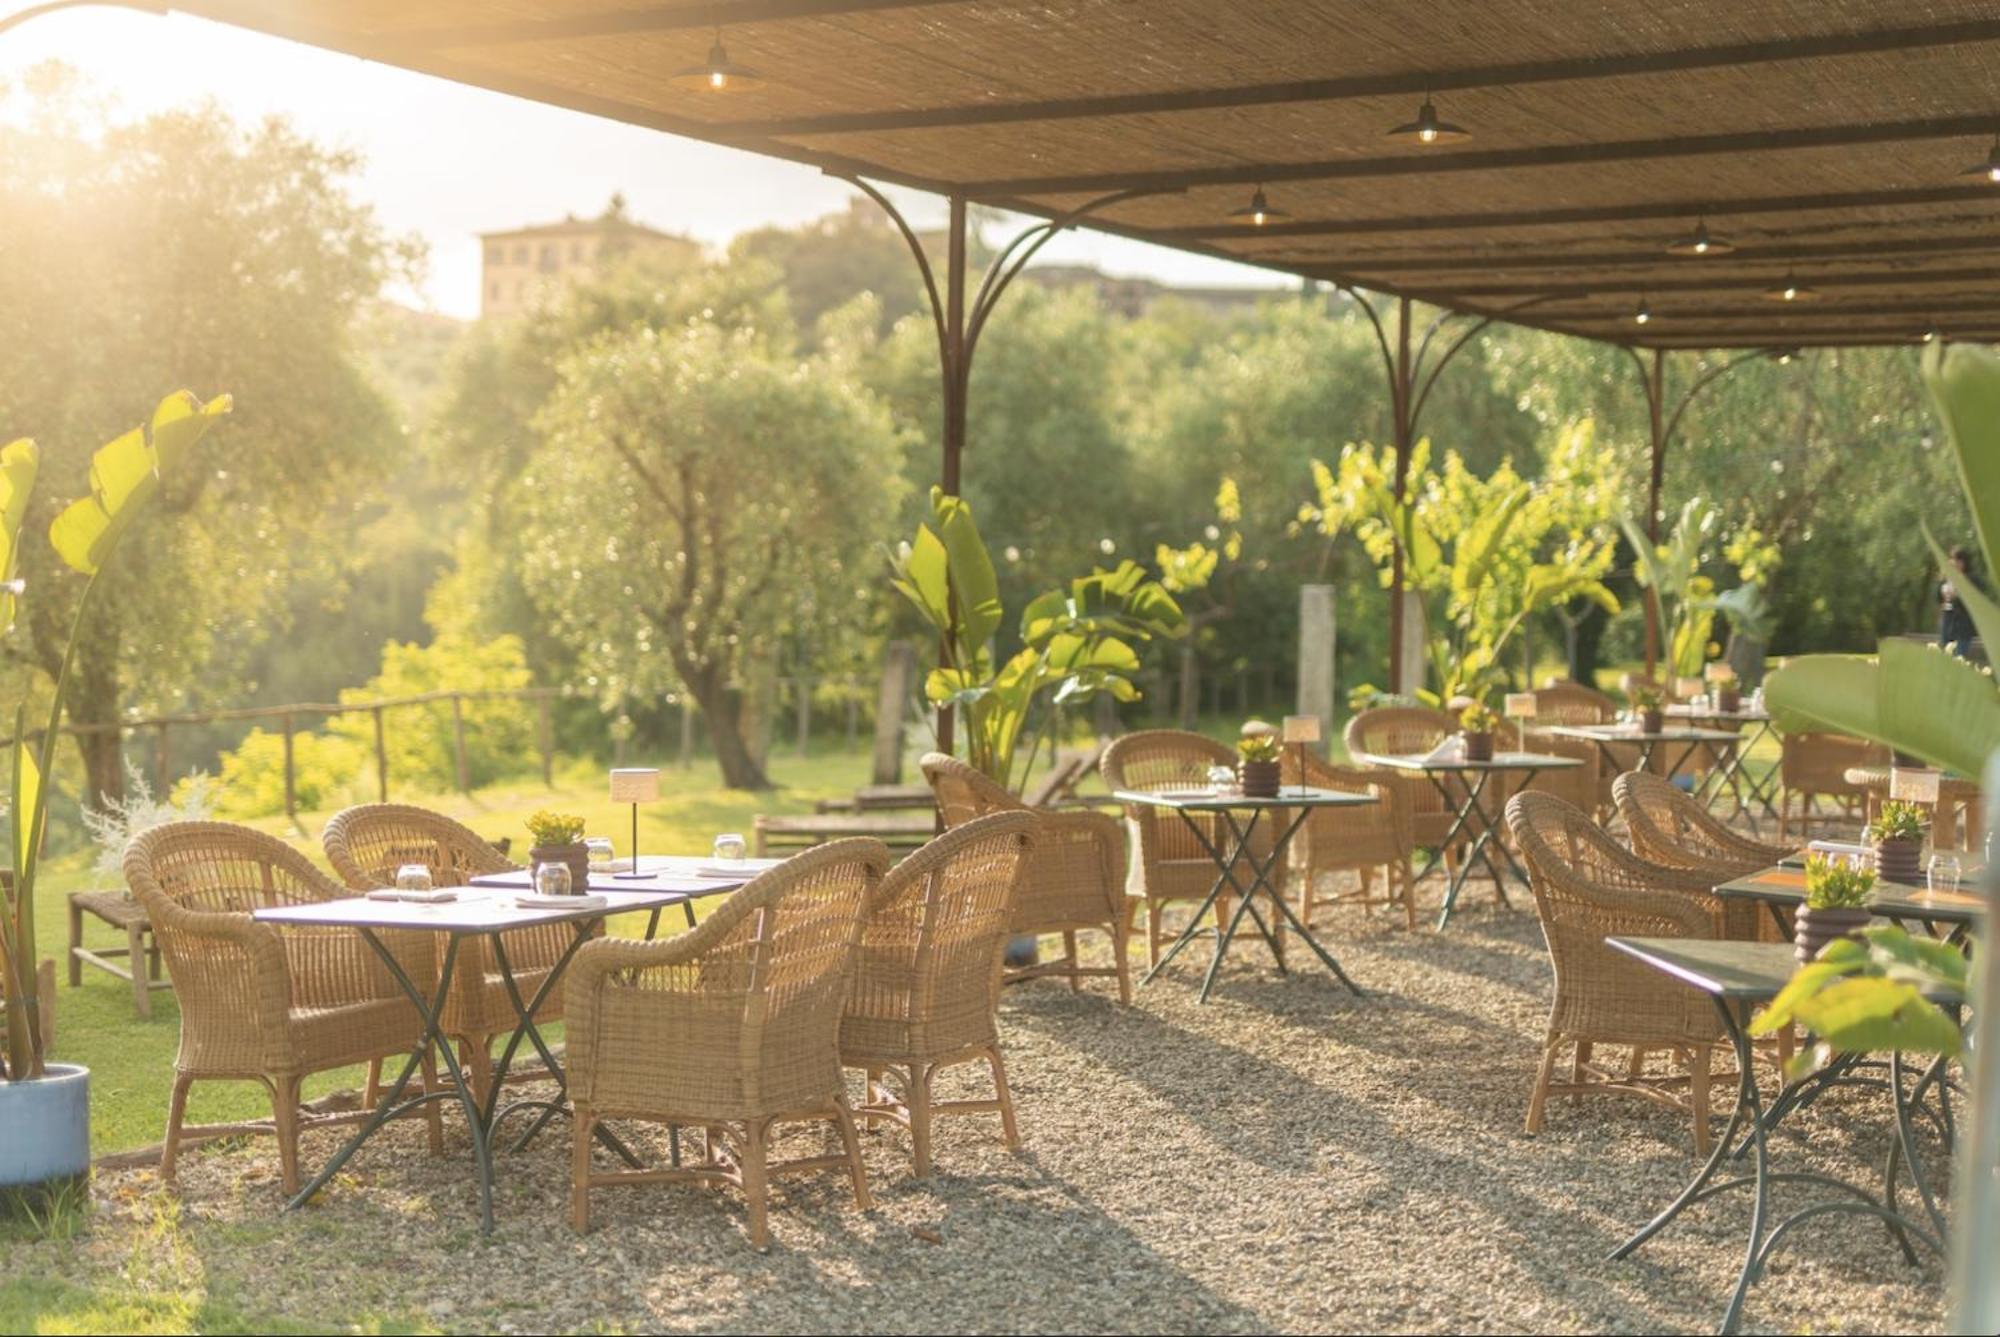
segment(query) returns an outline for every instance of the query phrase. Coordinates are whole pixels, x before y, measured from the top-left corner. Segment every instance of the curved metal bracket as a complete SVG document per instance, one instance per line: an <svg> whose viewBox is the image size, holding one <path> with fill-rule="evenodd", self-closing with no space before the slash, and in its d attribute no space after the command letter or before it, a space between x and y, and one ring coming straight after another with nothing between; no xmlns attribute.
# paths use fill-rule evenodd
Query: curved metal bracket
<svg viewBox="0 0 2000 1337"><path fill-rule="evenodd" d="M944 306L938 290L932 265L920 241L902 213L881 191L860 177L830 173L866 194L882 209L899 231L916 262L925 287L942 358L949 362L949 357Z"/></svg>
<svg viewBox="0 0 2000 1337"><path fill-rule="evenodd" d="M1424 373L1422 385L1416 396L1411 412L1412 433L1434 386L1442 371L1467 344L1492 324L1548 299L1545 294L1526 299L1495 313L1484 316L1455 339L1440 355L1436 363ZM1417 364L1422 367L1431 338L1450 316L1461 314L1453 311L1433 322L1418 353Z"/></svg>

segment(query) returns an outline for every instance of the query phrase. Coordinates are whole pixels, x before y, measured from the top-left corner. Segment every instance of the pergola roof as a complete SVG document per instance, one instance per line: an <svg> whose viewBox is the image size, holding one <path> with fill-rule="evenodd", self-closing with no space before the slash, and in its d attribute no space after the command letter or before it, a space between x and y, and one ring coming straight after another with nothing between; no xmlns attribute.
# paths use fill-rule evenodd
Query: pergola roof
<svg viewBox="0 0 2000 1337"><path fill-rule="evenodd" d="M1985 158L2000 124L2000 16L1990 0L1438 0L1415 6L1355 0L788 0L192 0L175 8L503 92L856 175L1051 216L1117 191L1141 192L1092 213L1089 225L1131 237L1590 337L1658 348L1916 342L1933 323L1954 338L2000 338L2000 187L1962 173ZM682 89L667 75L703 61L719 16L731 58L765 75L758 90L729 96ZM1430 91L1443 118L1473 131L1466 143L1422 147L1386 137ZM1701 221L1739 249L1697 258L1668 255L1666 245ZM1229 217L1260 183L1287 217L1258 229ZM1762 295L1793 275L1820 300L1780 303ZM1643 296L1654 318L1642 327L1631 319Z"/></svg>

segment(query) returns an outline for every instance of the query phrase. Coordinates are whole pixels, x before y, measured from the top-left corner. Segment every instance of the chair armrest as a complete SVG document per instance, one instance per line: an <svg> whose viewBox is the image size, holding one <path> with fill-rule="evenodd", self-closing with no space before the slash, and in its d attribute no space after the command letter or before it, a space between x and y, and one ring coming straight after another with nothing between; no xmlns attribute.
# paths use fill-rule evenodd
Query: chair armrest
<svg viewBox="0 0 2000 1337"><path fill-rule="evenodd" d="M1123 916L1126 906L1126 876L1127 840L1118 820L1106 813L1084 810L1045 811L1041 815L1034 857L1046 857L1049 851L1067 846L1084 845L1095 846L1102 863L1107 910L1115 918Z"/></svg>

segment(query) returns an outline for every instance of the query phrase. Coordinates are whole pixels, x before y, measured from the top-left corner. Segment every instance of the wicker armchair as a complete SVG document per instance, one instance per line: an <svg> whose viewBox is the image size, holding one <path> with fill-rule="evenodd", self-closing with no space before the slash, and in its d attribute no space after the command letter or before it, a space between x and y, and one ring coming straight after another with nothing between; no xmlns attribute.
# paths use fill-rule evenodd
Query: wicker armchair
<svg viewBox="0 0 2000 1337"><path fill-rule="evenodd" d="M1162 911L1169 902L1206 899L1219 874L1218 862L1203 847L1182 814L1143 805L1127 805L1125 817L1134 852L1127 871L1127 892L1146 905L1149 966L1157 963L1160 954ZM1197 734L1173 730L1153 730L1124 735L1107 746L1100 765L1110 789L1144 792L1206 785L1210 766L1234 764L1235 754L1231 748ZM1221 816L1200 813L1187 815L1220 850L1232 839ZM1261 821L1252 833L1249 854L1261 860L1269 855L1273 838L1267 825ZM1232 870L1240 884L1247 886L1255 874L1246 857L1235 861ZM1219 923L1224 922L1235 897L1227 887L1214 905ZM1273 935L1282 943L1282 925L1272 925Z"/></svg>
<svg viewBox="0 0 2000 1337"><path fill-rule="evenodd" d="M1050 975L1067 978L1074 992L1085 976L1115 978L1122 1004L1131 999L1128 963L1129 904L1125 889L1126 841L1115 817L1085 809L1053 811L1033 809L980 772L944 754L930 753L921 760L947 827L954 828L996 812L1029 812L1035 816L1036 841L1015 902L1011 931L1021 935L1062 933L1065 946L1064 958L1006 972L1006 984ZM1083 967L1078 954L1077 933L1084 930L1102 930L1110 935L1114 964L1109 967Z"/></svg>
<svg viewBox="0 0 2000 1337"><path fill-rule="evenodd" d="M1781 790L1779 808L1781 839L1791 831L1792 799L1798 798L1799 835L1810 836L1812 819L1817 816L1817 800L1822 797L1834 799L1847 819L1858 822L1867 799L1867 789L1848 780L1845 773L1852 767L1889 764L1888 748L1836 732L1793 732L1783 735L1780 768Z"/></svg>
<svg viewBox="0 0 2000 1337"><path fill-rule="evenodd" d="M1405 755L1426 753L1458 730L1456 722L1445 712L1422 706L1391 706L1366 709L1349 718L1343 734L1349 754ZM1416 844L1437 849L1455 820L1455 809L1431 781L1422 777L1401 777ZM1446 865L1456 868L1457 850L1445 850Z"/></svg>
<svg viewBox="0 0 2000 1337"><path fill-rule="evenodd" d="M1011 931L1015 895L1031 865L1039 828L1034 813L1012 812L977 818L939 837L892 869L873 900L864 929L838 1040L842 1065L866 1071L868 1092L860 1117L901 1123L911 1135L914 1174L923 1178L930 1170L932 1120L942 1114L999 1113L1006 1147L1018 1146L1018 1135L995 1020L1004 948ZM975 1062L989 1065L995 1090L993 1099L938 1102L932 1094L933 1079L946 1067Z"/></svg>
<svg viewBox="0 0 2000 1337"><path fill-rule="evenodd" d="M1652 865L1623 850L1579 808L1547 795L1524 793L1510 801L1506 816L1528 869L1554 971L1554 996L1539 1069L1530 1098L1525 1130L1540 1132L1549 1095L1621 1094L1646 1098L1692 1113L1696 1151L1705 1154L1709 1145L1710 1060L1723 1029L1708 1000L1609 947L1604 940L1613 935L1707 938L1722 936L1722 911L1704 875ZM1652 1050L1668 1050L1686 1064L1687 1075L1645 1076L1640 1059ZM1592 1064L1593 1048L1600 1043L1632 1047L1631 1061L1622 1074ZM1553 1070L1564 1049L1574 1047L1570 1082L1553 1083Z"/></svg>
<svg viewBox="0 0 2000 1337"><path fill-rule="evenodd" d="M1299 921L1310 928L1319 905L1348 901L1366 907L1401 904L1409 929L1417 927L1413 861L1415 847L1406 788L1394 771L1335 765L1308 751L1302 761L1296 750L1288 748L1281 762L1283 783L1374 795L1378 803L1364 807L1315 809L1288 847L1290 873L1296 883ZM1322 885L1346 870L1358 874L1359 888L1351 896L1322 891ZM1382 895L1373 894L1378 870L1382 880Z"/></svg>
<svg viewBox="0 0 2000 1337"><path fill-rule="evenodd" d="M888 848L876 840L842 840L799 853L738 890L694 928L666 941L602 938L579 948L566 975L568 1092L573 1102L572 1224L579 1233L589 1228L589 1190L625 1182L734 1183L746 1196L751 1244L766 1245L768 1180L774 1174L838 1167L847 1169L859 1208L870 1204L853 1118L844 1090L837 1039L863 916L889 862ZM646 1171L594 1172L590 1160L595 1124L604 1118L630 1118L704 1128L705 1153L699 1165ZM773 1124L830 1120L838 1129L845 1152L772 1165L766 1156Z"/></svg>
<svg viewBox="0 0 2000 1337"><path fill-rule="evenodd" d="M298 1139L302 1129L372 1117L373 1109L307 1119L300 1109L300 1083L311 1074L413 1052L424 1036L423 1018L374 951L352 930L259 924L250 917L253 908L341 899L351 895L282 841L249 828L218 822L176 822L145 831L129 845L122 867L130 889L147 914L180 1004L180 1037L160 1168L161 1179L172 1181L182 1137L270 1131L277 1137L283 1186L288 1195L299 1190ZM272 1098L272 1125L183 1125L190 1086L203 1080L251 1080L263 1083ZM434 973L429 938L400 934L387 942L407 974L420 984ZM438 1106L424 1103L433 1154L441 1149ZM433 1058L427 1048L421 1064L426 1090L437 1090Z"/></svg>
<svg viewBox="0 0 2000 1337"><path fill-rule="evenodd" d="M1653 774L1634 772L1619 777L1613 787L1615 804L1625 823L1628 838L1636 855L1655 864L1697 872L1715 885L1774 866L1794 851L1788 846L1762 843L1735 832L1671 782ZM1751 902L1725 902L1727 936L1738 939L1775 938L1775 928L1767 915Z"/></svg>
<svg viewBox="0 0 2000 1337"><path fill-rule="evenodd" d="M332 867L349 888L361 891L392 885L398 867L411 863L427 865L436 887L466 886L473 876L517 869L491 844L452 818L423 808L394 804L367 804L337 812L322 833L322 845ZM443 1032L458 1042L462 1067L477 1099L483 1101L490 1083L492 1038L511 1034L519 1022L489 943L482 936L462 940L443 1019ZM565 924L514 930L503 935L507 958L524 1005L531 1000L572 939L573 930ZM561 1019L561 997L553 991L534 1017L539 1024Z"/></svg>

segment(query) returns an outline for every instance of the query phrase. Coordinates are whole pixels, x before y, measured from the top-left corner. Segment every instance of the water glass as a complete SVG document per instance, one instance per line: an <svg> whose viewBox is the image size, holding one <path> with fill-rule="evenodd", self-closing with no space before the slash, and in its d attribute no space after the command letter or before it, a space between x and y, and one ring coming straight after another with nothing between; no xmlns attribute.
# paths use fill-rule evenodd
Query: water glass
<svg viewBox="0 0 2000 1337"><path fill-rule="evenodd" d="M558 897L573 894L571 871L567 864L559 862L546 862L535 866L533 878L535 892L542 897Z"/></svg>
<svg viewBox="0 0 2000 1337"><path fill-rule="evenodd" d="M1228 766L1219 764L1209 768L1206 777L1209 788L1219 795L1226 794L1232 790L1236 782L1236 771Z"/></svg>
<svg viewBox="0 0 2000 1337"><path fill-rule="evenodd" d="M736 861L746 858L747 848L744 837L738 833L722 833L716 837L713 846L713 858L718 861Z"/></svg>
<svg viewBox="0 0 2000 1337"><path fill-rule="evenodd" d="M1962 876L1962 868L1959 859L1954 855L1934 854L1929 861L1927 883L1929 891L1934 894L1942 892L1957 892Z"/></svg>
<svg viewBox="0 0 2000 1337"><path fill-rule="evenodd" d="M585 843L588 856L588 865L592 871L601 871L608 867L615 859L615 848L613 842L609 837L599 836L586 837Z"/></svg>
<svg viewBox="0 0 2000 1337"><path fill-rule="evenodd" d="M395 876L395 887L399 890L409 892L427 892L433 890L433 880L429 866L419 863L407 863L398 867Z"/></svg>

